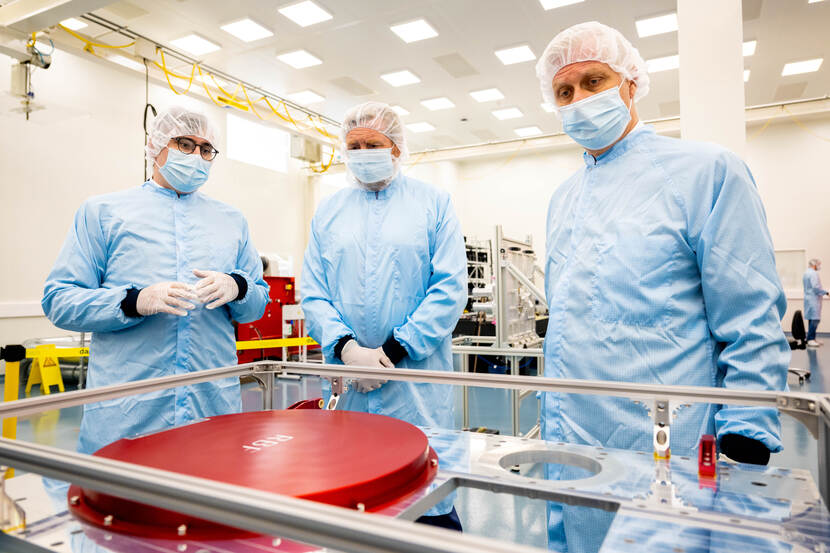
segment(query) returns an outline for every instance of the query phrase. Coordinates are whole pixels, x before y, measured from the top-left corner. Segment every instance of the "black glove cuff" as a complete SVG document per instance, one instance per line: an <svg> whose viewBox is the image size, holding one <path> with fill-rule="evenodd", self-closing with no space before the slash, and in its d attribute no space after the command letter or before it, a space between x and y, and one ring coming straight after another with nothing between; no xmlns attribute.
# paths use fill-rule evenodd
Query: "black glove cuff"
<svg viewBox="0 0 830 553"><path fill-rule="evenodd" d="M136 318L141 316L137 310L137 300L141 289L131 288L126 291L126 296L121 302L120 306L125 315L128 317Z"/></svg>
<svg viewBox="0 0 830 553"><path fill-rule="evenodd" d="M342 351L344 347L350 340L354 339L354 336L350 335L347 335L340 338L334 347L334 354L335 358L342 361L341 357Z"/></svg>
<svg viewBox="0 0 830 553"><path fill-rule="evenodd" d="M383 351L393 364L396 365L404 358L408 355L406 350L392 335L382 346Z"/></svg>
<svg viewBox="0 0 830 553"><path fill-rule="evenodd" d="M735 462L762 465L767 465L770 459L770 451L762 442L736 434L725 434L720 441L720 451Z"/></svg>
<svg viewBox="0 0 830 553"><path fill-rule="evenodd" d="M248 285L246 279L240 275L235 273L226 273L236 282L239 291L237 297L232 301L238 301L244 299L247 293L248 289Z"/></svg>

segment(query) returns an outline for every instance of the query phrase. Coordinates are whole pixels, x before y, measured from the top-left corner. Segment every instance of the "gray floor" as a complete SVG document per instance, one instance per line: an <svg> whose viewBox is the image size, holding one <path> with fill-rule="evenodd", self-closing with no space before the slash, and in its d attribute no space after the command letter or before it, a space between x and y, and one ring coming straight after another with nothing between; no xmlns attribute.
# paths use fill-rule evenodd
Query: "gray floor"
<svg viewBox="0 0 830 553"><path fill-rule="evenodd" d="M466 531L474 534L500 538L541 547L546 545L545 502L473 490L460 490L456 505ZM82 411L80 406L24 418L18 422L18 439L53 445L63 449L74 450ZM507 434L511 433L510 408L510 391L475 388L469 390L470 426L491 428ZM817 479L816 444L805 427L787 415L782 417L782 432L784 443L784 451L773 456L772 465L810 469ZM789 380L790 390L830 393L830 339L824 337L828 345L819 349L793 351L791 367L810 368L812 377L801 386L795 377ZM538 402L533 395L523 401L520 407L520 429L524 433L537 422ZM295 384L278 391L279 397L276 403L288 405L305 393L313 393L320 388L318 384L310 382L302 389ZM258 391L247 388L244 399L246 404L254 405L258 403ZM461 390L457 394L456 423L461 428Z"/></svg>

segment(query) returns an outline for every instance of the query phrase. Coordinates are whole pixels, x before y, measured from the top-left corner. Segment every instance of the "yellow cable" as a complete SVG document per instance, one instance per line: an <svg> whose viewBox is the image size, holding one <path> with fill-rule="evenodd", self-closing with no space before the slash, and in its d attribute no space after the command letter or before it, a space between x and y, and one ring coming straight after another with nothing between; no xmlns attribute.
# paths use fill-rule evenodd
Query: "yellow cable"
<svg viewBox="0 0 830 553"><path fill-rule="evenodd" d="M758 131L754 132L751 136L747 137L746 141L748 142L753 140L762 134L771 123L773 118L769 118L765 123Z"/></svg>
<svg viewBox="0 0 830 553"><path fill-rule="evenodd" d="M242 87L242 85L241 81L239 82L238 82L233 94L231 96L232 99L236 99L236 97Z"/></svg>
<svg viewBox="0 0 830 553"><path fill-rule="evenodd" d="M173 92L178 95L187 94L191 88L195 72L198 68L200 76L204 77L200 66L193 64L190 76L182 75L176 73L167 68L163 50L159 48L161 55L162 65L155 61L153 63L164 73L166 81ZM316 125L311 115L307 116L312 123L311 127L298 124L290 114L287 104L280 102L285 112L285 117L273 106L267 98L263 96L257 102L264 100L274 114L284 121L290 123L297 129L303 131L312 128L324 137L334 140L336 137L324 129ZM124 45L116 46L100 43L95 43L61 24L57 24L59 28L85 43L84 50L95 55L93 47L116 49L126 48L134 45L135 41ZM213 75L208 73L217 88L231 100L235 100L240 91L244 93L247 101L256 115L263 120L269 120L259 115L250 99L244 86L241 82L237 82L235 91L231 93L224 90L218 83ZM187 88L183 92L179 92L171 83L170 76L184 80L188 80ZM210 92L203 78L202 84L211 100L218 106L225 106L233 104L217 101ZM36 39L35 32L31 39L34 46Z"/></svg>
<svg viewBox="0 0 830 553"><path fill-rule="evenodd" d="M220 86L218 82L215 78L213 74L208 73L208 75L213 81L217 89L233 101L238 93L239 87L242 83L237 83L237 88L233 94L226 91Z"/></svg>
<svg viewBox="0 0 830 553"><path fill-rule="evenodd" d="M325 128L322 128L323 123L321 118L318 115L318 121L320 126L315 122L313 117L308 113L308 118L311 122L312 126L317 132L323 136L332 140L336 140L338 138L326 131Z"/></svg>
<svg viewBox="0 0 830 553"><path fill-rule="evenodd" d="M260 115L255 106L256 103L266 100L267 103L267 98L264 96L262 96L253 102L250 100L247 89L242 85L242 90L244 94L246 100L252 111L259 119L265 121L269 121L273 119L270 117L264 117Z"/></svg>
<svg viewBox="0 0 830 553"><path fill-rule="evenodd" d="M261 120L271 120L260 115L255 106L257 102L264 101L275 115L285 122L289 123L296 129L300 131L306 131L313 129L321 135L334 141L336 137L320 126L315 123L311 115L307 116L312 125L308 126L299 124L291 115L286 102L280 102L285 112L284 117L264 95L255 101L251 101L246 88L241 81L237 82L233 93L226 91L211 73L207 74L211 79L218 90L228 97L230 101L220 101L212 95L207 85L204 73L198 64L193 64L190 76L180 75L167 68L163 50L160 49L162 65L154 61L154 65L163 72L170 88L177 94L186 94L190 89L197 69L200 76L202 84L208 96L217 106L224 107L231 106L242 110L244 106L235 105L234 101L241 91L254 114ZM188 80L187 88L182 92L177 91L170 81L169 76ZM323 166L323 171L327 170L333 162L333 152L332 158L327 165Z"/></svg>
<svg viewBox="0 0 830 553"><path fill-rule="evenodd" d="M196 67L195 63L191 69L191 73L190 77L188 81L187 88L182 92L177 91L170 81L169 76L169 71L166 66L166 63L163 50L161 51L162 69L165 75L165 78L169 86L174 93L178 95L184 95L188 93L192 85L193 80Z"/></svg>
<svg viewBox="0 0 830 553"><path fill-rule="evenodd" d="M198 70L199 74L202 78L200 80L206 92L209 97L217 106L224 107L227 105L223 104L216 100L211 93L205 81L204 76L201 70L201 66L195 65L196 69Z"/></svg>
<svg viewBox="0 0 830 553"><path fill-rule="evenodd" d="M191 78L187 75L183 75L179 74L168 68L163 67L162 65L155 61L153 61L153 65L155 65L160 71L164 72L170 76L184 80Z"/></svg>
<svg viewBox="0 0 830 553"><path fill-rule="evenodd" d="M291 123L292 126L298 130L303 131L309 130L309 127L299 124L291 115L288 106L283 100L278 103L278 107L282 106L285 113L285 117L276 110L273 111L284 121Z"/></svg>
<svg viewBox="0 0 830 553"><path fill-rule="evenodd" d="M282 120L286 122L290 121L287 119L278 112L272 105L267 97L263 97L266 103L274 114Z"/></svg>
<svg viewBox="0 0 830 553"><path fill-rule="evenodd" d="M330 158L327 164L321 166L319 169L313 166L310 167L313 172L318 173L322 173L326 172L330 168L333 163L334 158L335 154L335 149L332 144L331 154Z"/></svg>
<svg viewBox="0 0 830 553"><path fill-rule="evenodd" d="M75 32L61 24L58 24L58 27L72 36L84 42L85 43L84 50L93 53L93 47L96 47L112 49L123 49L135 45L135 41L129 43L124 45L116 46L100 43L96 43L83 37L83 36Z"/></svg>
<svg viewBox="0 0 830 553"><path fill-rule="evenodd" d="M424 151L413 161L411 163L407 164L406 171L408 171L414 167L426 156L427 152L425 151Z"/></svg>
<svg viewBox="0 0 830 553"><path fill-rule="evenodd" d="M297 130L306 131L312 128L324 137L335 140L336 137L315 123L311 115L307 115L312 126L299 125L290 114L287 104L280 102L285 110L285 117L279 112L264 95L253 103L250 99L246 89L240 80L237 84L233 93L226 92L219 84L213 74L208 73L219 91L228 96L231 101L235 100L241 90L244 94L247 102L256 116L262 120L271 120L261 116L256 110L254 104L264 100L274 115L286 122L291 123ZM192 64L190 76L181 75L167 68L163 49L159 49L162 63L153 60L154 65L162 71L169 86L176 95L185 95L191 89L196 70L202 78L202 84L209 98L218 106L222 107L233 106L233 102L220 102L212 95L206 83L200 65ZM57 24L59 28L85 43L84 50L92 54L97 55L93 48L96 47L114 49L122 49L135 45L135 41L124 45L116 46L93 42L61 24ZM183 92L177 91L170 80L170 76L188 81L187 86ZM330 166L334 156L334 149L331 160L324 166L323 171L327 170ZM36 44L36 33L32 33L31 45Z"/></svg>
<svg viewBox="0 0 830 553"><path fill-rule="evenodd" d="M246 88L243 86L242 88L245 99L255 116L261 120L266 120L264 117L260 115L255 106L253 101L251 101ZM261 98L257 100L258 102Z"/></svg>
<svg viewBox="0 0 830 553"><path fill-rule="evenodd" d="M286 103L282 101L278 105L282 105L288 119L295 127L299 129L300 127L297 122L293 119L291 115L288 107Z"/></svg>
<svg viewBox="0 0 830 553"><path fill-rule="evenodd" d="M801 129L815 137L823 141L830 142L830 138L824 137L814 132L808 127L801 122L797 117L790 112L786 105L782 105L783 110L786 112L790 119L792 119Z"/></svg>

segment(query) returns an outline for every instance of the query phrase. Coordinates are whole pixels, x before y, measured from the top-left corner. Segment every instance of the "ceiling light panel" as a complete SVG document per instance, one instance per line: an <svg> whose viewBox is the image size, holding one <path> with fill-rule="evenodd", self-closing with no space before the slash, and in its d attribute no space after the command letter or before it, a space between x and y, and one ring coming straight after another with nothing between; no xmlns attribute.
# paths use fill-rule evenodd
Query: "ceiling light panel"
<svg viewBox="0 0 830 553"><path fill-rule="evenodd" d="M679 55L671 55L673 56L668 56L646 60L648 73L653 73L675 69L679 68Z"/></svg>
<svg viewBox="0 0 830 553"><path fill-rule="evenodd" d="M406 23L391 26L390 29L403 40L407 43L415 42L439 36L437 32L428 22L423 19L419 19L414 21Z"/></svg>
<svg viewBox="0 0 830 553"><path fill-rule="evenodd" d="M281 14L288 18L298 25L305 27L332 19L332 15L314 2L309 0L283 7L278 10Z"/></svg>
<svg viewBox="0 0 830 553"><path fill-rule="evenodd" d="M743 56L746 57L754 55L757 45L757 41L753 40L744 42L742 46Z"/></svg>
<svg viewBox="0 0 830 553"><path fill-rule="evenodd" d="M449 99L445 97L439 97L421 101L421 104L429 110L434 111L448 109L455 107L455 104Z"/></svg>
<svg viewBox="0 0 830 553"><path fill-rule="evenodd" d="M539 0L544 10L548 10L562 7L579 3L584 2L584 0Z"/></svg>
<svg viewBox="0 0 830 553"><path fill-rule="evenodd" d="M434 131L435 127L427 122L419 122L406 125L407 129L415 133L420 133Z"/></svg>
<svg viewBox="0 0 830 553"><path fill-rule="evenodd" d="M219 27L226 32L245 42L250 42L273 36L273 34L270 30L248 18L245 18Z"/></svg>
<svg viewBox="0 0 830 553"><path fill-rule="evenodd" d="M315 56L304 50L297 50L295 51L289 52L276 56L279 60L297 69L299 69L319 65L323 62Z"/></svg>
<svg viewBox="0 0 830 553"><path fill-rule="evenodd" d="M222 48L217 44L212 42L196 34L190 34L183 37L170 41L174 46L195 56L198 56L216 51Z"/></svg>
<svg viewBox="0 0 830 553"><path fill-rule="evenodd" d="M513 47L499 50L494 53L501 60L504 65L510 65L523 62L535 60L537 58L528 45L520 45L522 46Z"/></svg>
<svg viewBox="0 0 830 553"><path fill-rule="evenodd" d="M479 90L470 92L470 96L475 100L480 103L500 100L504 99L504 95L499 89L495 88L491 88L487 89Z"/></svg>
<svg viewBox="0 0 830 553"><path fill-rule="evenodd" d="M635 22L638 35L640 38L663 34L677 31L678 27L677 13L672 13L665 15L639 20Z"/></svg>
<svg viewBox="0 0 830 553"><path fill-rule="evenodd" d="M420 83L420 78L408 70L399 71L381 75L381 78L391 85L397 87Z"/></svg>
<svg viewBox="0 0 830 553"><path fill-rule="evenodd" d="M287 95L288 99L300 105L306 106L312 104L322 102L326 98L310 90L304 90Z"/></svg>
<svg viewBox="0 0 830 553"><path fill-rule="evenodd" d="M530 127L525 127L514 129L514 131L518 136L523 137L527 137L534 136L542 134L542 130L537 126L528 126Z"/></svg>
<svg viewBox="0 0 830 553"><path fill-rule="evenodd" d="M823 61L823 58L818 58L797 62L787 63L783 69L781 75L784 76L806 73L818 71Z"/></svg>
<svg viewBox="0 0 830 553"><path fill-rule="evenodd" d="M492 112L493 116L500 120L504 120L518 118L522 117L523 115L522 111L515 107L493 110Z"/></svg>

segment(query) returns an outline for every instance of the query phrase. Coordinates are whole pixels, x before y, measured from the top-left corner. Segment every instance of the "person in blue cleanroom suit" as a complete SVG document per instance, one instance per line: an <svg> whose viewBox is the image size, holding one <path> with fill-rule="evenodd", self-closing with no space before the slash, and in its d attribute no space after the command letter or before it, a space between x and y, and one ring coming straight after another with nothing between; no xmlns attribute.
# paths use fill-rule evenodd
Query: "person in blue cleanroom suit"
<svg viewBox="0 0 830 553"><path fill-rule="evenodd" d="M638 51L617 31L593 21L572 27L555 36L536 65L544 98L557 111L565 132L585 149L583 167L554 191L547 214L546 287L550 318L544 346L546 376L584 379L766 390L785 390L790 351L780 323L787 304L776 270L773 247L760 197L749 169L736 155L716 145L658 136L652 128L639 123L635 102L649 90L646 66ZM644 407L626 399L549 393L543 397L543 439L636 450L652 449L651 418ZM721 452L735 461L766 465L771 452L782 450L777 410L769 408L697 404L679 409L672 424L671 447L674 454L692 455L701 434L716 434ZM585 510L551 507L550 547L575 551L597 551L601 538L589 529L602 527L601 517L586 516ZM550 478L562 476L552 469Z"/></svg>
<svg viewBox="0 0 830 553"><path fill-rule="evenodd" d="M812 348L819 347L823 343L816 340L816 333L820 322L821 316L823 296L828 294L827 290L823 289L819 273L821 266L821 261L818 259L811 259L803 276L804 298L804 315L808 322L807 345Z"/></svg>
<svg viewBox="0 0 830 553"><path fill-rule="evenodd" d="M311 336L321 345L326 362L371 367L452 370L451 334L467 300L466 257L462 233L448 193L400 173L400 163L408 155L402 125L398 115L386 104L368 101L349 110L342 126L342 138L349 178L356 185L345 188L322 201L314 216L301 279L302 306ZM338 408L387 415L421 426L453 427L453 390L447 385L361 379L353 383L338 403ZM433 507L420 522L461 529L451 497Z"/></svg>
<svg viewBox="0 0 830 553"><path fill-rule="evenodd" d="M88 199L78 210L68 236L45 285L42 307L48 318L59 328L93 333L90 349L88 384L91 388L236 364L237 360L233 321L248 322L261 318L268 300L268 288L262 277L262 264L250 238L246 220L240 212L197 191L207 179L216 151L217 131L205 115L174 107L152 120L146 157L154 166L152 179L137 187ZM88 454L118 439L183 424L212 415L231 413L242 410L238 377L85 405L77 450Z"/></svg>

